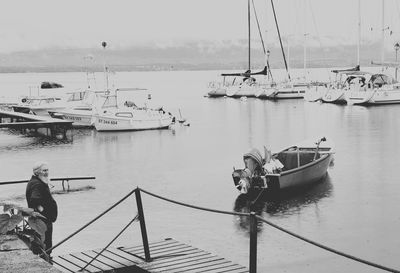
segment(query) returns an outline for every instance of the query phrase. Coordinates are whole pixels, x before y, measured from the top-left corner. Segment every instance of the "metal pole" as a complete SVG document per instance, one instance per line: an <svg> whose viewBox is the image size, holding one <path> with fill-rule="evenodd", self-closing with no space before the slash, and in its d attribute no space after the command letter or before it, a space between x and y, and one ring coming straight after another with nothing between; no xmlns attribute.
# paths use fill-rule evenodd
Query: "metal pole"
<svg viewBox="0 0 400 273"><path fill-rule="evenodd" d="M398 57L397 59L398 55L397 56L399 48L397 47L395 48L396 56L396 63L395 74L395 78L397 82L397 77L398 67L397 63Z"/></svg>
<svg viewBox="0 0 400 273"><path fill-rule="evenodd" d="M249 265L249 272L252 273L256 273L257 271L257 220L255 212L251 212L250 215L250 246Z"/></svg>
<svg viewBox="0 0 400 273"><path fill-rule="evenodd" d="M142 202L141 197L140 190L138 187L135 192L136 201L137 205L138 212L142 237L143 246L145 255L145 260L146 262L150 262L151 260L149 246L148 241L146 228L143 210Z"/></svg>

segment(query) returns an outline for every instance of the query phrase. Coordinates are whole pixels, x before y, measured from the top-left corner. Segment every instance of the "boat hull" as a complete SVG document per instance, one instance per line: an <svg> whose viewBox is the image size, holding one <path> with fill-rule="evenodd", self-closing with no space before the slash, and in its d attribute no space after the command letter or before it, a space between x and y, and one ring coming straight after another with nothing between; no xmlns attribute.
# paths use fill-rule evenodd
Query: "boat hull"
<svg viewBox="0 0 400 273"><path fill-rule="evenodd" d="M207 96L210 97L223 97L227 96L226 88L221 87L213 89L207 93Z"/></svg>
<svg viewBox="0 0 400 273"><path fill-rule="evenodd" d="M173 119L172 116L158 116L143 118L119 118L115 116L97 115L94 119L94 125L97 131L131 131L140 130L163 129L168 128L172 123Z"/></svg>
<svg viewBox="0 0 400 273"><path fill-rule="evenodd" d="M360 105L377 105L392 104L396 104L400 103L400 90L372 90L368 91L357 91L351 92L347 95L346 99L349 104Z"/></svg>
<svg viewBox="0 0 400 273"><path fill-rule="evenodd" d="M87 111L83 110L73 110L71 111L60 111L56 113L60 115L61 115L64 120L73 121L72 125L75 127L93 127L94 125L94 117L92 113L92 111L88 110Z"/></svg>
<svg viewBox="0 0 400 273"><path fill-rule="evenodd" d="M270 178L271 184L270 186L274 189L284 190L308 185L317 181L323 178L327 174L327 170L329 166L331 159L332 155L329 153L325 154L322 154L320 158L310 163L297 168L286 171L284 171L279 174L266 174L267 179Z"/></svg>
<svg viewBox="0 0 400 273"><path fill-rule="evenodd" d="M326 103L345 104L346 102L345 91L340 89L328 89L326 93L322 96L322 101Z"/></svg>
<svg viewBox="0 0 400 273"><path fill-rule="evenodd" d="M306 87L297 87L293 86L295 87L288 87L274 88L267 90L264 92L260 94L258 94L258 98L263 99L277 100L282 99L303 99L306 91Z"/></svg>

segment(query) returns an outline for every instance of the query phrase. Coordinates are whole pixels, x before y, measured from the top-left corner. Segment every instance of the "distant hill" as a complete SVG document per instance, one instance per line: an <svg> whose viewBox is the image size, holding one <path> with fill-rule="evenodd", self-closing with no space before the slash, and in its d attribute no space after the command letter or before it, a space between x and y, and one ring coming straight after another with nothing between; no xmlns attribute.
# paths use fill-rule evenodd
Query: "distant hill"
<svg viewBox="0 0 400 273"><path fill-rule="evenodd" d="M103 71L104 57L110 70L115 71L159 70L209 70L232 69L245 69L247 65L247 44L245 40L235 41L216 42L210 41L189 42L173 46L161 46L157 45L143 46L135 46L124 48L111 48L105 50L101 48L50 48L34 51L23 51L4 54L0 54L0 72L4 73L11 72L52 72L85 71L87 66L90 71ZM347 67L356 65L356 45L337 45L322 48L314 46L307 49L307 67ZM379 44L373 43L362 46L361 57L361 65L369 65L372 60L379 60L380 52ZM297 45L290 49L290 68L303 68L303 45ZM284 68L280 47L271 47L270 63L272 68ZM252 49L252 65L257 68L263 67L264 58L261 50ZM394 60L394 52L386 52L387 60Z"/></svg>

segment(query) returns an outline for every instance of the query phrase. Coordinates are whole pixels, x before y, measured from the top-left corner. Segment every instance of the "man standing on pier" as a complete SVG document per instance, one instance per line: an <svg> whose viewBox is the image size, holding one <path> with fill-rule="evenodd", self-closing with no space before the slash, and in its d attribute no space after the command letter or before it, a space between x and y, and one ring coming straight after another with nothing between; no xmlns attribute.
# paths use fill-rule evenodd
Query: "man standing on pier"
<svg viewBox="0 0 400 273"><path fill-rule="evenodd" d="M50 192L49 185L49 168L47 162L36 162L33 167L33 175L27 185L26 192L26 196L28 207L33 209L43 215L46 219L45 223L46 223L47 228L44 239L45 249L48 249L52 247L52 242L53 222L55 222L57 218L58 210L56 201L53 198ZM51 252L46 254L50 255Z"/></svg>

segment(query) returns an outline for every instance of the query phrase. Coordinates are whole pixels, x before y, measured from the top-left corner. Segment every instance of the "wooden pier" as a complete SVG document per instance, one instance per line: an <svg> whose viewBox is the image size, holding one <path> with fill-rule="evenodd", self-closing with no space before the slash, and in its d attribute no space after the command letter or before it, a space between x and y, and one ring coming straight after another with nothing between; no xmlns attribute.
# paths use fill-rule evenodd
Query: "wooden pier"
<svg viewBox="0 0 400 273"><path fill-rule="evenodd" d="M36 133L41 133L48 136L55 137L67 138L67 130L72 129L72 121L68 121L49 117L39 116L17 112L7 111L0 110L0 128L7 128L19 130L23 133L30 133L32 130Z"/></svg>
<svg viewBox="0 0 400 273"><path fill-rule="evenodd" d="M96 258L83 272L160 272L187 272L198 273L202 272L215 273L241 273L250 272L247 268L205 251L169 238L157 242L149 243L150 252L152 253L152 259L148 262L145 261L145 255L143 246L123 247L109 248ZM53 265L58 269L64 272L77 272L93 259L102 250L98 249L53 257Z"/></svg>

